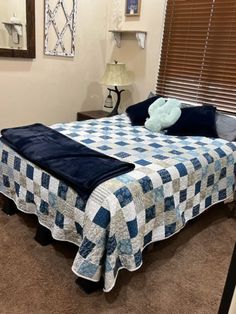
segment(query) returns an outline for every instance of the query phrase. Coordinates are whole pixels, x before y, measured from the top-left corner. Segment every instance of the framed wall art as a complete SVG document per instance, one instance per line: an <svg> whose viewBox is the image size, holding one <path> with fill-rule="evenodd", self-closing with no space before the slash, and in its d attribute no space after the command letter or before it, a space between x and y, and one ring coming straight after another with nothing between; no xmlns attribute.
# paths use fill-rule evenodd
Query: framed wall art
<svg viewBox="0 0 236 314"><path fill-rule="evenodd" d="M125 16L139 16L140 14L141 4L141 0L126 0L125 3Z"/></svg>
<svg viewBox="0 0 236 314"><path fill-rule="evenodd" d="M45 0L45 35L44 52L46 55L57 56L62 56L73 57L75 53L75 33L77 6L77 0Z"/></svg>

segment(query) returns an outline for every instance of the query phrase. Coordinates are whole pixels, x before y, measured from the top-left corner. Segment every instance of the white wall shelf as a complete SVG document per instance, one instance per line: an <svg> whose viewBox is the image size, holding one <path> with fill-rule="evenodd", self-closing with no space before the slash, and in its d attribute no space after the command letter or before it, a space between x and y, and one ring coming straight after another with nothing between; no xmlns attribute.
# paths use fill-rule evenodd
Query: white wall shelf
<svg viewBox="0 0 236 314"><path fill-rule="evenodd" d="M147 33L146 31L134 30L109 30L109 32L112 32L115 40L116 42L117 47L120 48L121 46L122 33L123 34L132 34L132 33L136 34L136 38L138 42L139 47L143 49L145 48L145 42Z"/></svg>

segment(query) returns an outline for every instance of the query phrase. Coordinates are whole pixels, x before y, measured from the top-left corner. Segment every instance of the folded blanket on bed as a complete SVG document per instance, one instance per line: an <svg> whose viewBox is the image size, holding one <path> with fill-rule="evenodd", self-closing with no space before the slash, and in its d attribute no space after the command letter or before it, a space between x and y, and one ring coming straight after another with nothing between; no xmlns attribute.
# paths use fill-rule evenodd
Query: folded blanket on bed
<svg viewBox="0 0 236 314"><path fill-rule="evenodd" d="M134 165L126 162L121 161L93 150L42 124L35 124L26 126L6 129L1 130L1 141L5 143L17 152L24 157L68 184L70 186L75 189L78 194L86 201L93 190L101 183L111 178L121 175L134 169Z"/></svg>

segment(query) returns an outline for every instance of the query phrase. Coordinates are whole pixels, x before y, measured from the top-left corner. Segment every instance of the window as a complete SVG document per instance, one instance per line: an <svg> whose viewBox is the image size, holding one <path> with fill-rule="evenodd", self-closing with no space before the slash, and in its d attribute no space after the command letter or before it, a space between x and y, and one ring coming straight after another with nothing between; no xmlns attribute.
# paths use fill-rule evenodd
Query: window
<svg viewBox="0 0 236 314"><path fill-rule="evenodd" d="M160 65L156 90L158 94L170 97L174 97L193 102L214 105L223 110L236 113L236 0L167 0L166 14Z"/></svg>

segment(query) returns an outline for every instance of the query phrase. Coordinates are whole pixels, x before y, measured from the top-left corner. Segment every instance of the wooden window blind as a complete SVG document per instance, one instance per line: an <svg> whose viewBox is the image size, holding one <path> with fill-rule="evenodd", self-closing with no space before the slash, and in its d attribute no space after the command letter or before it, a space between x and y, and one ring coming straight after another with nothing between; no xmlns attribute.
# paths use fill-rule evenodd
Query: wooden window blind
<svg viewBox="0 0 236 314"><path fill-rule="evenodd" d="M163 95L169 97L175 97L180 99L199 103L215 105L220 109L231 112L236 112L236 0L167 0L167 4L160 65L156 89L157 94Z"/></svg>

